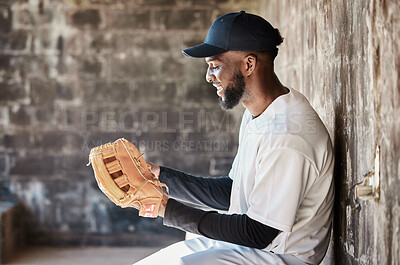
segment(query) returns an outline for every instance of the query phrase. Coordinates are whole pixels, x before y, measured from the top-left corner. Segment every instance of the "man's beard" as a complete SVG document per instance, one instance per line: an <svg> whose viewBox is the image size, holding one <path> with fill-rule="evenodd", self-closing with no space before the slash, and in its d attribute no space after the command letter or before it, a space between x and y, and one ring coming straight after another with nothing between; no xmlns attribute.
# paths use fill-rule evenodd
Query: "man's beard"
<svg viewBox="0 0 400 265"><path fill-rule="evenodd" d="M221 98L223 97L219 97L219 102L221 107L226 110L231 109L237 105L240 101L245 91L245 86L244 78L243 74L239 71L238 71L233 74L232 82L228 85L224 91L224 99Z"/></svg>

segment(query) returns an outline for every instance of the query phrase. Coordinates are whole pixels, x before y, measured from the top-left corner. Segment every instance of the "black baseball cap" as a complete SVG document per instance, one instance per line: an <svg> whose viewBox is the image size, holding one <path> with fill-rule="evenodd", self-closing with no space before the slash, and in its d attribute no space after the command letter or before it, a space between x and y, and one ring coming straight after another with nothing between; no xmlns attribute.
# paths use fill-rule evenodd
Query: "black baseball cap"
<svg viewBox="0 0 400 265"><path fill-rule="evenodd" d="M216 19L211 26L209 30L205 41L202 44L182 50L183 54L190 57L201 58L213 56L232 50L233 51L266 51L275 49L282 41L278 30L274 28L271 24L262 17L242 11L235 13L228 13ZM276 33L280 37L280 41L278 43Z"/></svg>

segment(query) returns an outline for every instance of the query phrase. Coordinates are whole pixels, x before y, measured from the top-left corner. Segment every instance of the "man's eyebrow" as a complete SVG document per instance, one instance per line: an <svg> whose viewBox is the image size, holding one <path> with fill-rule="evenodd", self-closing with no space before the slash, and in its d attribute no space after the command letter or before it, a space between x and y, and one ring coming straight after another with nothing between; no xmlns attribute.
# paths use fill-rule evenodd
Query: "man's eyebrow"
<svg viewBox="0 0 400 265"><path fill-rule="evenodd" d="M206 60L207 64L208 63L212 61L220 61L219 58L218 60L216 56L210 56L212 57L207 57Z"/></svg>

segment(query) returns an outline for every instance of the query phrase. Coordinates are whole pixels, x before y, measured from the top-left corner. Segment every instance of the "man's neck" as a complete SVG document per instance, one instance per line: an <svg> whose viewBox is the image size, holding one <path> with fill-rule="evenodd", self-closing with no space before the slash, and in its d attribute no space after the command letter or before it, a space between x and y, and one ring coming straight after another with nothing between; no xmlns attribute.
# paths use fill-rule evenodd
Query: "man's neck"
<svg viewBox="0 0 400 265"><path fill-rule="evenodd" d="M265 76L259 80L257 80L252 83L248 84L249 90L249 94L247 98L242 102L243 106L254 116L258 116L266 110L267 108L276 98L289 92L287 88L283 86L277 77L273 72L270 76Z"/></svg>

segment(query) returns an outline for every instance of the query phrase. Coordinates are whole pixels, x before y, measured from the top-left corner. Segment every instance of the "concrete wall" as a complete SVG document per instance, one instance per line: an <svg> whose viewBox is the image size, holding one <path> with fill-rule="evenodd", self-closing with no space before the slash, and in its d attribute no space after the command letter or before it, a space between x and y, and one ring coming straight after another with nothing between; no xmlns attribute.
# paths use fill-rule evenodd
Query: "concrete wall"
<svg viewBox="0 0 400 265"><path fill-rule="evenodd" d="M202 42L210 25L216 17L230 10L239 10L245 6L247 10L259 10L259 1L147 0L71 0L60 1L40 0L0 1L0 185L8 187L21 199L26 207L30 242L52 244L147 244L157 234L159 243L183 238L183 234L162 227L160 219L154 220L139 218L136 210L116 208L98 189L91 168L87 167L89 148L123 137L135 142L145 154L147 160L206 176L227 174L237 146L237 131L242 110L225 113L218 105L214 88L205 82L205 61L185 58L180 49Z"/></svg>
<svg viewBox="0 0 400 265"><path fill-rule="evenodd" d="M302 91L309 99L325 123L334 141L336 152L336 198L334 228L334 244L327 260L334 260L334 264L399 264L400 260L400 106L400 43L400 5L397 0L367 1L362 0L346 1L309 0L305 1L272 0L262 2L261 12L274 26L278 27L285 38L276 62L277 71L284 84ZM381 147L380 201L361 201L361 211L352 211L350 206L346 205L348 190L353 184L363 180L364 173L374 169L374 155L377 144Z"/></svg>

